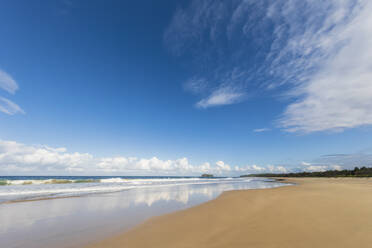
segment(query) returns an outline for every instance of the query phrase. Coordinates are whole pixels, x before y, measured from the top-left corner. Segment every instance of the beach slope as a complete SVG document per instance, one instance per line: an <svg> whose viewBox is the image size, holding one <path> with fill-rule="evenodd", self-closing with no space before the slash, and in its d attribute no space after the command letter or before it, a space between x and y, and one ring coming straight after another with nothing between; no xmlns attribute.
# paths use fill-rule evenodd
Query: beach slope
<svg viewBox="0 0 372 248"><path fill-rule="evenodd" d="M194 247L216 248L221 247L288 248L302 248L325 247L329 248L358 247L371 247L372 241L372 179L364 179L352 178L326 179L321 178L317 179L289 179L299 185L268 189L250 190L226 192L216 199L198 206L182 211L151 219L128 232L107 239L89 246L90 248L105 247L112 247L139 248L143 247L160 248L189 248Z"/></svg>

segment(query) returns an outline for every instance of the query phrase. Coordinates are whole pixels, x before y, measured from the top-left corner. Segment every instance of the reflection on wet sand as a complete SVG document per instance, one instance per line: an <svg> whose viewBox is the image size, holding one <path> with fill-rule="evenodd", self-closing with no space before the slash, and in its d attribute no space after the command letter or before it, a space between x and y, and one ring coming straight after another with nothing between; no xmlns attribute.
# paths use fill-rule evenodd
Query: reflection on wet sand
<svg viewBox="0 0 372 248"><path fill-rule="evenodd" d="M20 202L9 204L0 204L0 239L5 247L17 247L40 248L53 246L58 247L78 247L87 242L107 236L127 229L152 216L159 215L193 206L212 199L216 197L224 191L254 188L263 188L279 186L279 183L270 183L259 180L210 184L182 185L177 186L148 188L131 190L115 193L90 195L84 197L56 199L41 201Z"/></svg>

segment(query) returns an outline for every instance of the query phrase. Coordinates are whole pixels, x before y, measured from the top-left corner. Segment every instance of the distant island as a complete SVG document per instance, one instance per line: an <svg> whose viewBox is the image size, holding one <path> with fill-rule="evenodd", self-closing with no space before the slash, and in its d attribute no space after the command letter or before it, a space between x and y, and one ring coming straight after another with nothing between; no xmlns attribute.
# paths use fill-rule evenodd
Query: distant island
<svg viewBox="0 0 372 248"><path fill-rule="evenodd" d="M204 178L212 178L213 176L213 174L202 174L201 177Z"/></svg>
<svg viewBox="0 0 372 248"><path fill-rule="evenodd" d="M309 172L287 173L279 173L281 174L271 173L253 174L245 175L241 175L241 177L372 177L372 168L362 167L360 168L356 167L352 170L330 170L322 172Z"/></svg>

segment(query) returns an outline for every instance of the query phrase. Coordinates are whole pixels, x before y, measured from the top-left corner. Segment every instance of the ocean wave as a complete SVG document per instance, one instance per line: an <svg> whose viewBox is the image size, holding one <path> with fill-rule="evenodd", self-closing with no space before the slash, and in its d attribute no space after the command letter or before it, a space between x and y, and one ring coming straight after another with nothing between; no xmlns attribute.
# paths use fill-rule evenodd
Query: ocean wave
<svg viewBox="0 0 372 248"><path fill-rule="evenodd" d="M0 180L0 186L15 185L28 185L51 184L61 184L80 183L88 183L99 182L99 180L91 179L78 179L74 180L64 179L48 179L46 180Z"/></svg>
<svg viewBox="0 0 372 248"><path fill-rule="evenodd" d="M65 179L61 178L57 179L53 178L46 179L20 180L1 180L3 187L0 187L0 202L45 198L49 198L73 196L78 196L96 193L109 193L133 189L170 186L192 185L201 184L210 184L233 183L249 182L252 179L230 178L215 178L211 179L197 178L127 178L112 177L114 178L87 178Z"/></svg>
<svg viewBox="0 0 372 248"><path fill-rule="evenodd" d="M96 179L54 179L36 180L38 179L32 180L18 180L20 179L12 180L0 180L0 186L13 185L29 185L34 184L32 185L47 184L60 184L83 183L125 183L140 184L158 182L176 182L181 180L184 181L197 181L204 180L213 181L230 180L234 178L212 178L208 179L198 178L160 178L138 179L131 179L127 178L113 177L114 178Z"/></svg>

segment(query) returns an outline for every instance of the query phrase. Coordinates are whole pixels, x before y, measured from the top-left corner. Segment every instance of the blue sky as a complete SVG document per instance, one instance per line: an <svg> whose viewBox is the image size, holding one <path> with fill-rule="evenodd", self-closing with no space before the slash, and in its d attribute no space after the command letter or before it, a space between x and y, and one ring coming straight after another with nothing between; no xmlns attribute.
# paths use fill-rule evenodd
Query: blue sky
<svg viewBox="0 0 372 248"><path fill-rule="evenodd" d="M371 139L372 109L372 32L371 3L365 0L325 1L242 1L125 1L77 0L29 1L2 1L0 20L1 39L0 44L0 174L124 174L163 175L170 174L195 175L206 172L224 175L233 175L270 171L275 172L348 168L355 166L372 165L372 143Z"/></svg>

